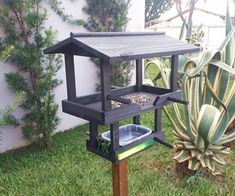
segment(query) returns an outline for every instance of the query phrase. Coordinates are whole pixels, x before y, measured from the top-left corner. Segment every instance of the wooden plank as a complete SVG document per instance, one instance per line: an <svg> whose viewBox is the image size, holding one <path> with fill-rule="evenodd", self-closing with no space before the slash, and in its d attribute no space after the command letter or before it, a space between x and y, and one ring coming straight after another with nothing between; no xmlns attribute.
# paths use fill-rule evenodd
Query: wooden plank
<svg viewBox="0 0 235 196"><path fill-rule="evenodd" d="M191 49L193 50L186 49L182 49L179 51L176 47L176 49L168 51L164 51L152 52L136 54L119 56L111 56L110 55L109 60L112 64L112 62L117 62L133 60L141 58L148 58L159 57L175 55L182 55L188 53L198 52L198 49Z"/></svg>
<svg viewBox="0 0 235 196"><path fill-rule="evenodd" d="M110 99L110 100L125 104L131 104L131 100L129 99L119 97L121 96L108 95L108 99Z"/></svg>
<svg viewBox="0 0 235 196"><path fill-rule="evenodd" d="M140 125L140 115L136 115L138 116L134 116L133 119L133 124Z"/></svg>
<svg viewBox="0 0 235 196"><path fill-rule="evenodd" d="M113 61L116 60L145 58L148 54L159 56L172 55L177 54L188 53L192 52L199 51L199 48L195 46L167 36L163 35L154 35L150 36L137 36L123 37L119 36L115 37L82 37L77 40L82 43L100 52L108 57ZM102 43L102 45L99 44Z"/></svg>
<svg viewBox="0 0 235 196"><path fill-rule="evenodd" d="M87 150L99 156L112 162L116 162L116 160L109 154L105 152L104 152L97 148L91 147L89 141L86 141Z"/></svg>
<svg viewBox="0 0 235 196"><path fill-rule="evenodd" d="M127 176L128 170L128 164L127 160L123 160L118 163L112 163L112 176L113 192L113 196L127 196L128 194L128 174Z"/></svg>
<svg viewBox="0 0 235 196"><path fill-rule="evenodd" d="M170 90L172 91L176 91L177 89L177 81L178 65L178 55L173 55L171 58L171 70L170 85Z"/></svg>
<svg viewBox="0 0 235 196"><path fill-rule="evenodd" d="M67 100L63 100L62 103L62 108L63 112L82 118L86 120L91 121L91 120L99 123L103 123L104 119L103 113L92 109L87 107L83 105L78 104L73 102L71 102Z"/></svg>
<svg viewBox="0 0 235 196"><path fill-rule="evenodd" d="M77 97L77 102L83 104L87 104L96 102L101 101L101 94L99 93L94 94L85 96ZM126 95L131 93L136 92L136 86L134 85L135 86L130 86L117 89L112 89L111 91L111 95L115 96L119 96Z"/></svg>
<svg viewBox="0 0 235 196"><path fill-rule="evenodd" d="M111 140L111 153L115 152L119 147L119 125L118 120L117 122L110 125L110 132L111 136L110 134ZM116 155L115 153L114 156Z"/></svg>
<svg viewBox="0 0 235 196"><path fill-rule="evenodd" d="M150 86L144 85L143 85L143 91L146 92L155 94L160 95L166 94L172 92L168 89L157 87Z"/></svg>
<svg viewBox="0 0 235 196"><path fill-rule="evenodd" d="M174 98L181 99L182 95L182 94L181 90L179 90L166 94L157 96L155 100L154 101L153 105L154 105L159 108L160 107L165 106L163 105L169 104L170 100L169 102L168 97L172 97Z"/></svg>
<svg viewBox="0 0 235 196"><path fill-rule="evenodd" d="M66 77L67 93L67 97L69 101L73 101L76 102L76 84L75 80L74 63L74 59L72 54L67 54L63 55L65 56L65 65Z"/></svg>
<svg viewBox="0 0 235 196"><path fill-rule="evenodd" d="M198 47L164 35L161 33L154 34L148 33L129 33L125 34L119 33L115 33L111 34L107 33L84 33L80 34L71 34L73 36L59 43L52 47L45 49L43 53L65 53L67 52L83 56L95 56L104 59L108 61L114 61L131 60L135 59L155 57L162 56L170 56L180 54L195 52L199 51ZM77 39L76 36L81 36Z"/></svg>
<svg viewBox="0 0 235 196"><path fill-rule="evenodd" d="M160 109L156 109L154 113L154 131L158 131L162 130L162 123L161 125L162 121L162 108L158 108Z"/></svg>
<svg viewBox="0 0 235 196"><path fill-rule="evenodd" d="M101 86L101 91L102 109L103 111L107 111L111 110L111 100L109 100L107 96L110 94L111 90L111 66L109 62L102 60L100 60L100 68Z"/></svg>
<svg viewBox="0 0 235 196"><path fill-rule="evenodd" d="M117 121L119 121L126 118L130 118L134 116L138 115L138 112L141 112L141 108L138 105L134 104L129 104L124 106L122 107L120 107L104 113L105 118L104 123L107 124L111 124Z"/></svg>
<svg viewBox="0 0 235 196"><path fill-rule="evenodd" d="M143 75L142 70L142 64L143 60L141 59L137 59L136 62L136 81L137 91L142 91L142 80L143 82L142 73Z"/></svg>
<svg viewBox="0 0 235 196"><path fill-rule="evenodd" d="M137 91L137 89L136 85L131 85L133 86L124 87L119 89L115 89L111 90L111 94L115 96L120 96L129 94L133 93Z"/></svg>
<svg viewBox="0 0 235 196"><path fill-rule="evenodd" d="M97 32L81 33L72 33L71 31L70 36L73 37L106 37L127 36L141 36L146 35L144 36L153 35L163 35L166 33L164 32Z"/></svg>
<svg viewBox="0 0 235 196"><path fill-rule="evenodd" d="M61 51L62 51L64 47L68 46L71 42L72 37L71 39L70 37L54 45L43 50L43 53L46 54L50 54L61 53Z"/></svg>
<svg viewBox="0 0 235 196"><path fill-rule="evenodd" d="M90 121L89 123L89 127L90 131L89 138L90 146L94 148L98 148L98 144L97 140L98 136L98 124L96 122Z"/></svg>

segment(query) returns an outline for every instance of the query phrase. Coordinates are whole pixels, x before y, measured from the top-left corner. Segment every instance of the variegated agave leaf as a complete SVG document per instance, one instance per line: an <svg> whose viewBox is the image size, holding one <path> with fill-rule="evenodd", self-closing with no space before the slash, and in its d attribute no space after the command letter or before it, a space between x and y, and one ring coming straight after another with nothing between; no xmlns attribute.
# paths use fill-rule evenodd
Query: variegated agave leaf
<svg viewBox="0 0 235 196"><path fill-rule="evenodd" d="M176 152L174 159L180 162L188 161L188 168L192 170L197 170L201 167L205 167L214 173L216 164L225 164L224 156L228 154L230 151L224 144L235 139L235 133L227 134L225 132L229 124L235 117L235 81L234 81L230 90L228 90L228 84L230 80L230 75L235 74L235 70L232 66L234 59L234 28L232 28L229 14L227 14L226 19L227 26L226 29L226 37L225 39L217 50L210 50L204 49L195 55L179 57L180 61L183 65L185 74L183 75L182 80L181 87L184 99L189 100L190 104L185 111L186 118L189 122L189 126L185 123L184 119L181 115L177 104L173 104L173 110L176 114L173 119L166 108L162 108L171 123L173 127L176 140L174 144ZM163 84L164 87L169 88L169 78L170 74L168 66L157 60L154 60L148 63L150 63L156 67L159 71L152 84L156 85ZM148 71L149 67L148 65L144 68Z"/></svg>

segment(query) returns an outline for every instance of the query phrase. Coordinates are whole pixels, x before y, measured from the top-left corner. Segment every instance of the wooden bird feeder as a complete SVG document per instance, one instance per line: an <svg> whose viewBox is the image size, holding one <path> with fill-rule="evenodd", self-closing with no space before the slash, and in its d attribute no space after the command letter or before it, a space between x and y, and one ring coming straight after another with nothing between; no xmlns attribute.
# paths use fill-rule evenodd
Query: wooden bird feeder
<svg viewBox="0 0 235 196"><path fill-rule="evenodd" d="M164 141L162 135L161 119L162 107L172 102L177 102L187 104L187 102L181 100L181 91L177 89L177 82L178 60L179 55L200 51L198 47L189 44L170 37L160 32L153 33L81 33L75 34L71 33L70 37L49 48L44 50L44 54L51 54L60 53L64 54L65 60L67 91L67 99L62 101L63 112L88 120L90 125L89 139L87 141L87 149L92 152L112 162L113 176L113 187L114 195L127 195L127 164L126 159L132 155L145 149L155 144L160 143L169 147L173 146ZM75 83L74 60L74 55L81 56L98 58L100 63L101 93L94 94L86 96L77 96ZM171 66L170 89L150 86L143 84L143 59L154 57L171 57ZM143 137L139 137L125 145L120 145L120 141L125 135L120 137L119 122L120 121L127 118L133 118L133 124L139 125L140 121L140 115L149 111L155 111L154 123L155 122L154 130ZM136 85L121 88L112 88L111 81L111 62L118 62L127 61L134 60L136 65ZM107 134L110 140L103 143L98 133L98 125L110 125L110 130ZM134 102L129 98L133 96L140 97L147 97L144 103ZM134 130L134 134L139 133L142 127L133 125L128 125L132 127L130 133ZM118 107L113 107L112 102L118 103ZM121 128L125 131L126 127Z"/></svg>

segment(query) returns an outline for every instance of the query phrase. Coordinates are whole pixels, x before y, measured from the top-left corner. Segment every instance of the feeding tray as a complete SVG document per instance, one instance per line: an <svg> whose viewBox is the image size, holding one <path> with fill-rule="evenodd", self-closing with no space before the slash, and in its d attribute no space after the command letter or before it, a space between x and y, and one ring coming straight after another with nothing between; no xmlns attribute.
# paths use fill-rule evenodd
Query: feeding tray
<svg viewBox="0 0 235 196"><path fill-rule="evenodd" d="M145 127L138 125L133 124L130 124L122 126L119 129L119 144L120 146L124 146L141 139L142 138L146 137L146 136L151 134L152 130L146 127ZM111 137L110 131L106 131L108 132L105 132L101 135L103 139L108 140L106 141L111 141L110 137Z"/></svg>

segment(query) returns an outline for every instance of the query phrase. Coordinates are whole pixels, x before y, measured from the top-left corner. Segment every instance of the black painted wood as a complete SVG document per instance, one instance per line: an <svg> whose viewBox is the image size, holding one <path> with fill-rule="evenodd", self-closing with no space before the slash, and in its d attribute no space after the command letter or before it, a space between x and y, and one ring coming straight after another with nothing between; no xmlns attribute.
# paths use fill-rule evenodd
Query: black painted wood
<svg viewBox="0 0 235 196"><path fill-rule="evenodd" d="M158 131L162 130L162 108L158 108L160 109L156 109L154 112L154 131Z"/></svg>
<svg viewBox="0 0 235 196"><path fill-rule="evenodd" d="M143 36L154 35L165 35L165 32L97 32L81 33L72 33L71 31L70 36L73 37L107 37L124 36L141 36L145 35Z"/></svg>
<svg viewBox="0 0 235 196"><path fill-rule="evenodd" d="M126 104L131 104L131 100L119 97L120 96L108 95L108 99L121 103Z"/></svg>
<svg viewBox="0 0 235 196"><path fill-rule="evenodd" d="M181 41L170 37L165 35L161 33L142 33L144 34L132 33L125 34L120 33L116 34L102 33L87 33L83 34L78 34L78 38L76 35L69 38L59 43L52 47L45 49L44 53L48 54L59 53L67 53L69 52L77 55L84 56L101 58L101 59L112 62L116 61L131 60L163 56L169 56L188 53L195 52L199 51L199 48L190 44Z"/></svg>
<svg viewBox="0 0 235 196"><path fill-rule="evenodd" d="M119 125L118 121L110 125L110 129L111 145L111 154L113 154L113 156L117 156L116 155L115 151L119 148Z"/></svg>
<svg viewBox="0 0 235 196"><path fill-rule="evenodd" d="M112 155L108 153L104 152L97 148L95 148L90 146L90 142L88 141L86 141L87 150L106 159L112 162L118 162L118 160Z"/></svg>
<svg viewBox="0 0 235 196"><path fill-rule="evenodd" d="M142 80L143 82L142 73L142 64L143 60L141 59L137 59L136 62L136 81L137 91L142 91Z"/></svg>
<svg viewBox="0 0 235 196"><path fill-rule="evenodd" d="M147 92L159 95L163 95L171 92L170 89L168 89L157 87L150 86L144 85L142 85L143 91L146 92Z"/></svg>
<svg viewBox="0 0 235 196"><path fill-rule="evenodd" d="M76 116L84 119L90 121L90 120L101 124L102 123L104 122L104 115L103 113L98 111L91 108L89 108L83 105L66 100L63 100L62 103L62 108L63 112L70 114L74 116Z"/></svg>
<svg viewBox="0 0 235 196"><path fill-rule="evenodd" d="M75 80L74 63L74 59L72 54L67 54L63 55L65 56L66 79L67 91L67 97L69 101L76 101L76 85Z"/></svg>
<svg viewBox="0 0 235 196"><path fill-rule="evenodd" d="M97 142L98 136L98 124L92 121L89 122L89 127L90 131L89 138L90 146L94 148L97 148L98 146L98 140Z"/></svg>
<svg viewBox="0 0 235 196"><path fill-rule="evenodd" d="M171 58L171 70L170 85L170 90L172 91L176 91L177 89L177 81L178 65L178 55L173 55Z"/></svg>
<svg viewBox="0 0 235 196"><path fill-rule="evenodd" d="M100 68L101 86L101 93L102 105L102 109L103 111L107 111L111 110L111 101L112 100L108 99L108 95L110 95L111 89L111 67L109 63L109 62L102 60L100 62Z"/></svg>
<svg viewBox="0 0 235 196"><path fill-rule="evenodd" d="M87 104L96 102L101 101L101 93L97 93L95 94L79 97L77 97L77 101L76 102L81 104L85 104L85 105ZM116 89L112 89L111 91L111 95L116 96L120 96L125 95L136 92L136 86L127 86L129 87L125 87Z"/></svg>
<svg viewBox="0 0 235 196"><path fill-rule="evenodd" d="M172 144L168 143L163 140L159 138L155 137L154 140L160 144L161 144L171 149L175 148L174 147Z"/></svg>
<svg viewBox="0 0 235 196"><path fill-rule="evenodd" d="M140 125L140 115L136 115L138 116L134 116L133 119L133 123L137 125Z"/></svg>
<svg viewBox="0 0 235 196"><path fill-rule="evenodd" d="M83 118L87 120L92 120L98 123L103 124L111 124L124 119L127 118L133 118L133 117L155 109L160 108L172 102L167 99L170 97L181 99L181 94L182 94L180 90L174 92L168 93L161 95L156 95L156 103L154 104L151 102L144 106L141 106L133 103L129 104L122 105L121 107L107 111L103 111L101 107L101 102L99 108L95 107L91 104L84 105L79 102L77 103L66 100L63 100L62 103L63 111L72 115Z"/></svg>
<svg viewBox="0 0 235 196"><path fill-rule="evenodd" d="M153 103L154 106L156 106L156 108L159 108L164 106L165 105L169 104L170 102L168 98L171 97L178 99L181 99L182 95L182 94L181 90L177 90L177 91L161 95L157 96L156 97L156 98Z"/></svg>
<svg viewBox="0 0 235 196"><path fill-rule="evenodd" d="M68 100L63 100L62 105L63 111L69 114L88 120L90 123L90 135L87 144L87 149L92 152L113 162L119 162L117 158L117 154L125 151L149 139L156 139L159 143L166 144L164 141L158 140L158 136L162 134L161 118L162 112L162 107L174 101L183 102L181 99L181 91L177 89L178 55L188 53L200 51L198 47L192 45L170 37L158 32L149 33L145 32L141 33L98 33L71 33L69 38L51 47L44 50L44 53L50 54L61 53L65 54L66 75ZM101 93L80 97L76 97L76 89L74 69L74 62L73 55L92 57L96 57L100 59ZM148 86L142 84L143 77L142 70L142 59L160 56L171 56L171 72L170 89ZM155 123L153 133L140 140L123 147L119 147L119 121L128 118L133 118L133 124L140 124L140 115L153 109L155 113L154 119ZM123 88L112 89L111 84L111 61L136 60L136 85ZM111 135L111 148L110 153L104 152L99 149L97 140L98 136L98 124L110 125ZM134 94L150 96L150 101L140 105L132 103L128 99L121 97L124 95L132 95ZM122 103L119 108L112 109L111 104L111 100L117 101Z"/></svg>
<svg viewBox="0 0 235 196"><path fill-rule="evenodd" d="M104 120L105 124L111 124L124 119L128 118L132 118L132 117L142 113L141 109L138 105L134 104L129 104L124 106L123 106L119 108L114 109L107 112L104 112Z"/></svg>

